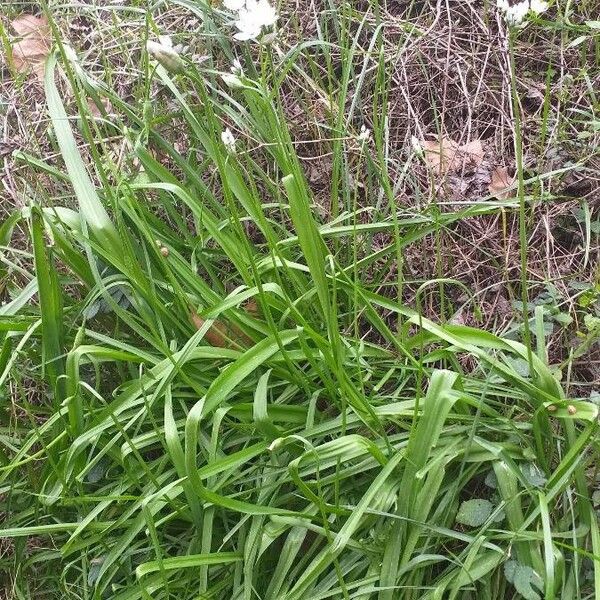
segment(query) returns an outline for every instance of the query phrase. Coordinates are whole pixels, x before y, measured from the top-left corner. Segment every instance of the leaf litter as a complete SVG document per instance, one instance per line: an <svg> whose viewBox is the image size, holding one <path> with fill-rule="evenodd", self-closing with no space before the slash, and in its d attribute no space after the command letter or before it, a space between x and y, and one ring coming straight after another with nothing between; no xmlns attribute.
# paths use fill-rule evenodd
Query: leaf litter
<svg viewBox="0 0 600 600"><path fill-rule="evenodd" d="M462 145L447 137L436 140L423 140L422 145L426 162L438 175L443 176L449 173L454 172L461 171L468 168L473 169L478 167L482 163L484 156L484 150L481 140L474 140Z"/></svg>
<svg viewBox="0 0 600 600"><path fill-rule="evenodd" d="M464 200L489 195L501 200L509 199L512 195L510 189L515 179L511 176L507 167L498 165L502 158L486 147L485 140L477 139L461 144L446 136L442 136L435 140L425 140L421 142L425 162L428 168L435 174L437 191L453 200Z"/></svg>
<svg viewBox="0 0 600 600"><path fill-rule="evenodd" d="M21 40L12 44L12 58L15 69L20 73L33 73L41 83L44 77L45 63L51 48L52 40L50 27L45 16L36 16L27 14L14 19L11 23L12 27Z"/></svg>
<svg viewBox="0 0 600 600"><path fill-rule="evenodd" d="M514 184L514 177L509 175L507 167L496 167L491 175L491 180L488 189L490 194L500 200L508 199L511 195L511 192L507 190Z"/></svg>

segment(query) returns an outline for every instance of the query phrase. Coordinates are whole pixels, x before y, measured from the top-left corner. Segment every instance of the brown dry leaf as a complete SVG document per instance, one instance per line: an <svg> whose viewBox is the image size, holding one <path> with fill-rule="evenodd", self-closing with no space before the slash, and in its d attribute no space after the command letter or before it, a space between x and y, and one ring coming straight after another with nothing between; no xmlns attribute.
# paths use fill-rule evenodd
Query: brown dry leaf
<svg viewBox="0 0 600 600"><path fill-rule="evenodd" d="M458 146L454 141L448 138L443 138L440 140L423 140L422 145L426 162L435 172L441 175L447 173L454 161L457 152Z"/></svg>
<svg viewBox="0 0 600 600"><path fill-rule="evenodd" d="M484 150L480 140L475 140L467 143L461 146L449 138L444 137L440 140L426 140L422 142L426 162L439 175L445 175L450 172L454 172L462 170L467 165L477 168L483 160L484 156Z"/></svg>
<svg viewBox="0 0 600 600"><path fill-rule="evenodd" d="M217 347L238 349L236 348L252 345L252 340L235 325L229 325L219 321L215 321L209 329L204 336L210 345ZM204 325L205 320L193 310L190 316L195 327L199 329Z"/></svg>
<svg viewBox="0 0 600 600"><path fill-rule="evenodd" d="M257 302L255 298L251 298L243 304L243 309L250 315L255 318L260 316L260 310Z"/></svg>
<svg viewBox="0 0 600 600"><path fill-rule="evenodd" d="M514 177L510 176L506 167L496 167L491 175L491 181L488 188L491 195L501 200L506 199L511 196L511 192L505 191L514 183Z"/></svg>
<svg viewBox="0 0 600 600"><path fill-rule="evenodd" d="M482 163L484 156L484 149L481 140L475 140L466 144L465 144L458 149L459 154L474 168L477 168ZM458 166L457 170L462 168L462 164Z"/></svg>
<svg viewBox="0 0 600 600"><path fill-rule="evenodd" d="M87 101L87 105L91 115L95 119L99 119L103 118L103 114L99 107L91 97L88 97ZM110 115L113 110L112 106L108 99L103 98L105 99L101 99L102 106L107 114Z"/></svg>
<svg viewBox="0 0 600 600"><path fill-rule="evenodd" d="M44 76L45 62L51 47L51 34L49 25L45 16L38 17L31 15L24 15L12 21L11 25L21 40L13 44L12 48L12 52L14 67L18 72L25 73L32 71L37 77L39 81L43 81Z"/></svg>

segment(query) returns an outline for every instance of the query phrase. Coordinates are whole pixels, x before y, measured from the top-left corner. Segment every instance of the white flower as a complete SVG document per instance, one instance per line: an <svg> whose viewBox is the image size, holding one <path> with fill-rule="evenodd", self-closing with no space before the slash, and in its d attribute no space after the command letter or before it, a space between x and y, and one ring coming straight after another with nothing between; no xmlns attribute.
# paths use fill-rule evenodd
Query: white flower
<svg viewBox="0 0 600 600"><path fill-rule="evenodd" d="M362 125L357 140L361 143L365 143L369 141L371 134L370 130L363 125Z"/></svg>
<svg viewBox="0 0 600 600"><path fill-rule="evenodd" d="M243 68L238 58L234 59L231 67L230 68L231 73L232 73L239 76L243 76Z"/></svg>
<svg viewBox="0 0 600 600"><path fill-rule="evenodd" d="M497 0L497 8L503 13L506 20L510 25L519 26L527 15L530 9L530 4L529 0L524 0L511 6L508 4L508 0Z"/></svg>
<svg viewBox="0 0 600 600"><path fill-rule="evenodd" d="M223 5L228 9L233 11L237 11L244 7L245 3L245 0L224 0Z"/></svg>
<svg viewBox="0 0 600 600"><path fill-rule="evenodd" d="M235 39L242 41L256 39L261 35L263 28L274 26L278 18L275 8L271 6L267 0L246 0L245 8L241 8L238 13L238 18L235 23L239 31L234 36Z"/></svg>
<svg viewBox="0 0 600 600"><path fill-rule="evenodd" d="M530 3L530 7L531 11L537 15L542 13L546 11L548 8L548 4L549 3L544 0L531 0Z"/></svg>
<svg viewBox="0 0 600 600"><path fill-rule="evenodd" d="M159 36L159 42L148 40L146 47L148 53L167 70L174 73L181 73L184 69L185 65L178 53L172 46L172 42L168 36Z"/></svg>
<svg viewBox="0 0 600 600"><path fill-rule="evenodd" d="M229 153L235 153L236 140L229 128L226 128L221 134L221 139L226 148Z"/></svg>
<svg viewBox="0 0 600 600"><path fill-rule="evenodd" d="M509 7L505 15L507 22L513 25L519 25L524 19L529 11L529 4L528 0L526 0Z"/></svg>
<svg viewBox="0 0 600 600"><path fill-rule="evenodd" d="M263 26L267 27L271 27L275 25L278 19L278 16L275 8L269 4L268 0L261 0L258 4L258 8L260 13Z"/></svg>
<svg viewBox="0 0 600 600"><path fill-rule="evenodd" d="M240 13L240 18L236 22L236 26L239 31L234 34L234 38L240 41L245 41L258 38L260 35L262 30L261 26L257 24L248 16L242 16L242 12L246 13L245 8Z"/></svg>
<svg viewBox="0 0 600 600"><path fill-rule="evenodd" d="M165 47L169 48L173 48L173 44L170 36L166 35L159 35L158 38L159 44Z"/></svg>

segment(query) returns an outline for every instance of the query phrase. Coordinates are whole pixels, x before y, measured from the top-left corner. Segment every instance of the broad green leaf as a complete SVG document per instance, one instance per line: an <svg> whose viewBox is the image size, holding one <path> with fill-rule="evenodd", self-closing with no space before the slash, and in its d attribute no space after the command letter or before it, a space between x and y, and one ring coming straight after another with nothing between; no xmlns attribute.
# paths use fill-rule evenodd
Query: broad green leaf
<svg viewBox="0 0 600 600"><path fill-rule="evenodd" d="M456 517L456 522L469 527L479 527L487 521L491 514L494 508L493 504L487 499L472 499L467 501L462 502Z"/></svg>
<svg viewBox="0 0 600 600"><path fill-rule="evenodd" d="M504 573L506 578L526 600L540 600L540 596L536 590L543 590L543 583L540 577L531 567L523 565L514 560L508 560L504 566Z"/></svg>

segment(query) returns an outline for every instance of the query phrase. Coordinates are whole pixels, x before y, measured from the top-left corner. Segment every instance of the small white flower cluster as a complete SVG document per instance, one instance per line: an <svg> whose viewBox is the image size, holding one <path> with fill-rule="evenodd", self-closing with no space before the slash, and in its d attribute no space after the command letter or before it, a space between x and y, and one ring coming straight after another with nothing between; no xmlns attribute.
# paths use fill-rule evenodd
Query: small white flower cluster
<svg viewBox="0 0 600 600"><path fill-rule="evenodd" d="M229 154L235 154L236 150L235 145L236 147L236 140L233 134L229 128L226 128L221 134L221 140Z"/></svg>
<svg viewBox="0 0 600 600"><path fill-rule="evenodd" d="M370 140L371 134L370 130L363 124L361 127L359 135L358 134L357 138L360 144L365 144Z"/></svg>
<svg viewBox="0 0 600 600"><path fill-rule="evenodd" d="M524 0L511 5L510 6L508 0L497 0L497 8L503 13L506 20L510 25L516 26L521 24L528 14L538 15L544 12L548 9L548 3L544 0Z"/></svg>
<svg viewBox="0 0 600 600"><path fill-rule="evenodd" d="M547 1L543 0L530 0L530 9L533 13L537 14L541 14L547 10L549 6Z"/></svg>
<svg viewBox="0 0 600 600"><path fill-rule="evenodd" d="M224 6L228 9L237 13L237 18L235 24L239 31L233 37L239 41L256 40L263 34L263 30L276 24L278 17L276 10L267 0L224 0Z"/></svg>

